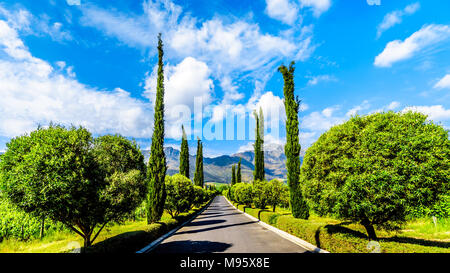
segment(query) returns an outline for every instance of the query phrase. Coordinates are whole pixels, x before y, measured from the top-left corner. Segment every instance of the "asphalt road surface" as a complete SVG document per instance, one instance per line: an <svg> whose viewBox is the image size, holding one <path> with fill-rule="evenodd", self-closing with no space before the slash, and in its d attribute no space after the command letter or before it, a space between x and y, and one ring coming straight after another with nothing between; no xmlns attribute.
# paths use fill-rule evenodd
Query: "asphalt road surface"
<svg viewBox="0 0 450 273"><path fill-rule="evenodd" d="M191 222L183 227L152 250L155 253L297 253L306 252L307 250L296 244L263 227L243 214L228 203L226 199L222 196L217 196L206 210L197 217Z"/></svg>

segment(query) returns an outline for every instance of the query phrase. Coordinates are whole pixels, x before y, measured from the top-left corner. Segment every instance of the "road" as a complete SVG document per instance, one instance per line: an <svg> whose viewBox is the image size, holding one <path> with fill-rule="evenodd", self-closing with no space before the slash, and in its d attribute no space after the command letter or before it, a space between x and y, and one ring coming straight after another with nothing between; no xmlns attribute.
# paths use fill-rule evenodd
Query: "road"
<svg viewBox="0 0 450 273"><path fill-rule="evenodd" d="M217 196L210 205L210 206L191 222L183 227L152 250L153 253L300 253L308 251L296 244L263 227L256 221L252 220L230 205L223 196Z"/></svg>

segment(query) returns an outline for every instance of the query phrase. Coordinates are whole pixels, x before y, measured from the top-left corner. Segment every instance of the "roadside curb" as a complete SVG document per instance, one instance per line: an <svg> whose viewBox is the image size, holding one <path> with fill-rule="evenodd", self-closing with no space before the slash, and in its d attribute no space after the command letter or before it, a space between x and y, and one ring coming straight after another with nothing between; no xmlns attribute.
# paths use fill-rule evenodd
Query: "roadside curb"
<svg viewBox="0 0 450 273"><path fill-rule="evenodd" d="M317 253L331 253L327 251L322 249L321 249L314 245L297 237L279 229L260 220L244 212L243 212L237 208L224 196L225 200L234 208L238 211L246 216L251 219L258 222L260 225L276 233L282 237L308 250Z"/></svg>
<svg viewBox="0 0 450 273"><path fill-rule="evenodd" d="M177 231L192 221L200 214L209 207L212 202L216 197L212 198L207 205L189 219L179 226L175 228L158 238L148 245L140 250L135 253L147 253L154 249L156 247L166 239L172 235Z"/></svg>

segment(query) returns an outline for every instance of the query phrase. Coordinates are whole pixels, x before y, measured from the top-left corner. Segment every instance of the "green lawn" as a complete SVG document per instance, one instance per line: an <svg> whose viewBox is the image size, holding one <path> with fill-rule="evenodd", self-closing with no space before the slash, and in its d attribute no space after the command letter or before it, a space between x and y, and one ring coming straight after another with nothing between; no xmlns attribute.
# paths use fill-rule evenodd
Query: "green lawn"
<svg viewBox="0 0 450 273"><path fill-rule="evenodd" d="M254 208L250 208L240 204L238 208L243 211L245 207L245 212L265 222L294 235L330 252L370 252L374 249L368 249L368 240L365 229L361 225L342 221L331 218L322 217L312 214L308 220L297 219L293 218L289 210L285 208L277 208L273 214L271 206L264 210ZM382 230L377 230L381 252L386 253L450 253L450 219L440 219L435 225L431 218L426 218L409 221L402 230L389 232Z"/></svg>
<svg viewBox="0 0 450 273"><path fill-rule="evenodd" d="M42 240L38 239L35 239L27 241L22 241L14 239L5 239L0 244L0 253L51 253L68 252L75 248L83 245L83 241L81 237L73 232L66 231L64 232L57 232L48 236L45 236ZM125 235L140 232L147 232L153 226L147 224L146 219L141 219L134 221L128 221L122 224L113 224L105 227L101 232L94 243L94 247L101 242ZM174 220L165 211L160 222L165 223L170 223ZM196 212L198 210L193 210L188 213L181 214L181 216L188 216Z"/></svg>

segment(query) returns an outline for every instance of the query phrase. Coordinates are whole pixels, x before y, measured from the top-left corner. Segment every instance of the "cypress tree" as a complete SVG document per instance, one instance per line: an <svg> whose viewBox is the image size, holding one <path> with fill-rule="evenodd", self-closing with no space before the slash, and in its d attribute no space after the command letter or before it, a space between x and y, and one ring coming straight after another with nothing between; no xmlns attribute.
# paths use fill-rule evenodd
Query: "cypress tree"
<svg viewBox="0 0 450 273"><path fill-rule="evenodd" d="M182 138L180 156L180 174L184 175L185 177L189 178L189 152L188 143L186 135L183 124L182 126Z"/></svg>
<svg viewBox="0 0 450 273"><path fill-rule="evenodd" d="M241 157L238 163L237 169L236 180L237 183L241 183L242 179L241 178Z"/></svg>
<svg viewBox="0 0 450 273"><path fill-rule="evenodd" d="M201 185L199 186L203 187L204 183L204 176L203 159L203 145L201 141L200 144L200 172L199 170L200 177L200 181Z"/></svg>
<svg viewBox="0 0 450 273"><path fill-rule="evenodd" d="M158 68L157 85L155 105L154 116L154 128L152 137L151 152L148 169L148 176L149 182L148 186L147 207L147 222L152 223L160 220L163 213L166 196L165 185L165 176L167 168L164 150L164 82L163 59L163 45L160 32L158 36Z"/></svg>
<svg viewBox="0 0 450 273"><path fill-rule="evenodd" d="M200 139L198 139L197 147L196 164L194 178L194 184L198 186L203 187L204 183L203 162L202 147L202 145Z"/></svg>
<svg viewBox="0 0 450 273"><path fill-rule="evenodd" d="M264 161L264 148L263 150L264 141L263 136L264 138L264 119L262 109L261 107L259 110L259 116L256 111L254 111L255 123L256 121L255 135L256 139L254 145L254 153L255 157L254 158L255 162L254 177L254 181L259 180L264 180L265 178Z"/></svg>
<svg viewBox="0 0 450 273"><path fill-rule="evenodd" d="M299 97L294 97L294 62L292 62L288 68L283 65L280 66L278 70L283 75L284 81L284 86L283 90L284 94L284 101L286 113L286 137L287 139L285 147L287 174L287 180L290 192L290 203L293 216L296 218L309 219L309 209L305 200L303 199L301 189L299 184L300 166L300 152L301 148L299 142L299 127L298 114L300 103Z"/></svg>
<svg viewBox="0 0 450 273"><path fill-rule="evenodd" d="M235 166L233 163L232 168L232 172L231 185L234 186L232 185L236 184L236 177Z"/></svg>

